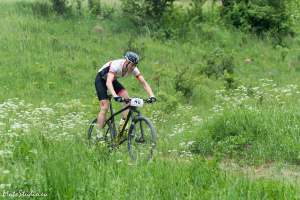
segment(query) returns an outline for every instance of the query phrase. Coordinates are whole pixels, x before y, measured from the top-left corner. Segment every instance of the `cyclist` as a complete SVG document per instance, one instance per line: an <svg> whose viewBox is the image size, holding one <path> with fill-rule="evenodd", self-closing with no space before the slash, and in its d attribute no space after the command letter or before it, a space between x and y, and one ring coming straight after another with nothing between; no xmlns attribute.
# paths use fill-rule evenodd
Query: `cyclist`
<svg viewBox="0 0 300 200"><path fill-rule="evenodd" d="M128 99L129 97L128 93L122 85L117 79L119 78L126 77L131 74L135 76L138 81L140 82L144 89L147 93L149 97L147 101L151 103L155 102L156 99L151 88L142 75L137 67L139 60L139 56L135 53L130 51L125 54L124 59L119 59L108 62L101 67L97 74L95 81L95 85L97 93L98 98L100 102L100 111L98 115L97 122L99 128L102 129L104 125L106 119L106 115L109 105L108 96L107 91L109 91L113 97L116 102L122 102L122 99ZM122 116L119 127L119 131L123 127L128 111L123 111Z"/></svg>

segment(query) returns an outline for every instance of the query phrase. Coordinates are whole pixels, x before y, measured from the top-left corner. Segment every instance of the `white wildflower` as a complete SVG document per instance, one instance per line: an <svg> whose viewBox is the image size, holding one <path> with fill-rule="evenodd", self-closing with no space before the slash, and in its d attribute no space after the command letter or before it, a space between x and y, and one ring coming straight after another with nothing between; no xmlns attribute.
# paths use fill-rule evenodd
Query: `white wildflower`
<svg viewBox="0 0 300 200"><path fill-rule="evenodd" d="M196 115L192 117L192 122L195 123L199 122L199 123L203 121L203 119L198 115Z"/></svg>
<svg viewBox="0 0 300 200"><path fill-rule="evenodd" d="M187 146L190 146L194 143L196 142L194 141L188 141L187 144Z"/></svg>
<svg viewBox="0 0 300 200"><path fill-rule="evenodd" d="M187 144L185 142L181 142L180 144L179 142L179 146L185 146Z"/></svg>

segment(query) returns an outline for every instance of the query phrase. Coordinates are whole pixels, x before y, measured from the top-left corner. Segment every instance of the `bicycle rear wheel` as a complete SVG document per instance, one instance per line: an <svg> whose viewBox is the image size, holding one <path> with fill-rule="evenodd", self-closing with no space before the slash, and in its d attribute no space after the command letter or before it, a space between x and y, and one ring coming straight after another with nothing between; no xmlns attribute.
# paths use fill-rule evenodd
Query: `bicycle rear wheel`
<svg viewBox="0 0 300 200"><path fill-rule="evenodd" d="M135 120L133 121L130 127L128 137L128 148L129 154L132 160L139 161L148 161L153 157L154 151L156 147L156 141L157 137L156 135L156 131L152 124L150 120L144 117L140 116Z"/></svg>
<svg viewBox="0 0 300 200"><path fill-rule="evenodd" d="M107 126L103 129L105 130L103 135L100 134L100 130L96 127L97 122L97 118L90 123L90 124L87 135L88 139L90 145L95 145L99 143L109 143L110 141L109 126Z"/></svg>

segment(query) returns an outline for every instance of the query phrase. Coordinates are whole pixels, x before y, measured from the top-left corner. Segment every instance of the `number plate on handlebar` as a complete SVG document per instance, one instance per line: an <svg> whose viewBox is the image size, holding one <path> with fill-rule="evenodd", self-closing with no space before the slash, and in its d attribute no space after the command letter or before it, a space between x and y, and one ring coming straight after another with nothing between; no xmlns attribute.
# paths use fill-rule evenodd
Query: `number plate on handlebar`
<svg viewBox="0 0 300 200"><path fill-rule="evenodd" d="M143 99L137 98L132 98L130 102L130 106L139 107L143 107L144 102Z"/></svg>

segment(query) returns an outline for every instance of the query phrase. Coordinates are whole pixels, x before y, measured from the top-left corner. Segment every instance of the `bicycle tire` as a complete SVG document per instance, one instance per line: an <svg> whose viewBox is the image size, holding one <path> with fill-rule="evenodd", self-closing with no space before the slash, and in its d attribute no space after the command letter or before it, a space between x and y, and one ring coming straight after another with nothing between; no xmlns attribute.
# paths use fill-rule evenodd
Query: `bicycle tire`
<svg viewBox="0 0 300 200"><path fill-rule="evenodd" d="M157 137L156 131L151 121L147 118L142 116L138 116L132 123L129 130L128 137L128 151L130 156L132 160L137 161L148 161L152 159L156 147ZM143 141L142 139L141 137L143 137Z"/></svg>
<svg viewBox="0 0 300 200"><path fill-rule="evenodd" d="M97 118L93 120L92 120L88 129L87 137L90 145L100 143L98 142L102 142L109 143L111 139L111 137L108 137L108 133L110 133L110 129L109 125L105 126L104 129L105 131L103 137L97 137L97 128L95 127L97 122Z"/></svg>

